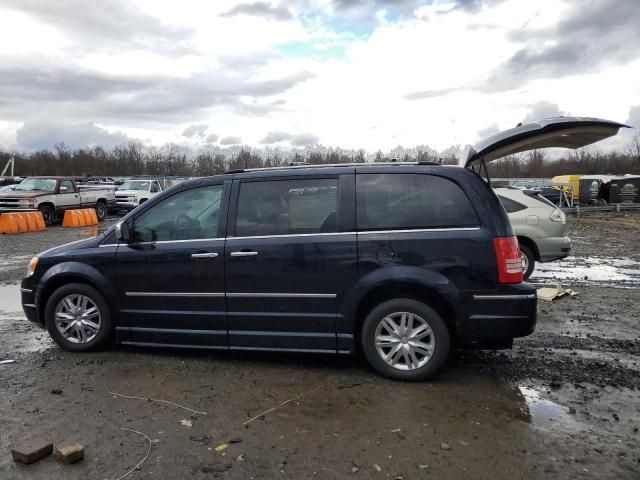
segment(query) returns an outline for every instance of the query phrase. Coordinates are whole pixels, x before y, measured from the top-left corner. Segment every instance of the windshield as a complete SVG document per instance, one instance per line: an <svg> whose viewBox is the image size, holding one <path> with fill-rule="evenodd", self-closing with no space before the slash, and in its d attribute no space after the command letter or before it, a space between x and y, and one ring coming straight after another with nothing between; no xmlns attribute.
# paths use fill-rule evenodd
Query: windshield
<svg viewBox="0 0 640 480"><path fill-rule="evenodd" d="M149 181L125 181L121 186L120 184L119 190L129 190L148 191L150 183Z"/></svg>
<svg viewBox="0 0 640 480"><path fill-rule="evenodd" d="M56 187L57 181L56 179L47 179L31 178L27 178L14 188L18 191L34 191L38 190L43 191L54 192Z"/></svg>

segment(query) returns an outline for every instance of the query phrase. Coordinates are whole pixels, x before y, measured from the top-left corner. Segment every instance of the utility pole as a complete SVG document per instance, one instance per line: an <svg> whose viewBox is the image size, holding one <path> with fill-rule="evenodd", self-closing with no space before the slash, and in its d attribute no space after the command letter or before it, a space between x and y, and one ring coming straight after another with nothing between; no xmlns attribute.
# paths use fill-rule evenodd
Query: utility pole
<svg viewBox="0 0 640 480"><path fill-rule="evenodd" d="M10 166L10 176L14 178L14 166L15 162L14 157L11 157L7 162L0 176L4 177L6 173Z"/></svg>

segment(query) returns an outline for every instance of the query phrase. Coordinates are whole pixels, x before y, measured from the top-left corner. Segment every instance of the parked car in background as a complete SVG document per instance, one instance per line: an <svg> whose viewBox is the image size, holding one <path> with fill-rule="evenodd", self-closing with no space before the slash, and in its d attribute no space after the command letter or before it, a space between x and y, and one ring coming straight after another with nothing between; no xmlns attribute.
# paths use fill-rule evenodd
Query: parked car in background
<svg viewBox="0 0 640 480"><path fill-rule="evenodd" d="M42 213L45 224L50 226L55 220L56 216L64 215L65 210L83 208L95 208L98 219L102 220L107 214L107 210L115 205L115 196L113 188L88 187L78 186L73 179L66 177L28 177L16 185L12 185L13 189L9 191L0 192L0 211L21 211L38 210Z"/></svg>
<svg viewBox="0 0 640 480"><path fill-rule="evenodd" d="M566 235L567 226L566 221L566 215L555 205L548 200L537 190L529 190L512 187L500 187L494 189L508 214L512 226L518 239L522 263L524 278L528 279L534 270L536 261L544 263L567 257L571 251L571 240Z"/></svg>
<svg viewBox="0 0 640 480"><path fill-rule="evenodd" d="M53 339L66 350L87 351L107 343L114 335L117 342L134 345L235 350L265 350L344 354L362 351L373 369L392 379L416 381L431 377L443 366L452 345L509 349L513 339L533 332L537 313L536 289L524 281L520 251L508 215L490 185L477 173L486 163L512 153L541 146L577 148L616 134L621 124L599 120L559 118L528 125L495 135L471 149L461 168L427 163L387 163L324 165L233 171L223 175L184 182L145 202L102 235L47 251L31 260L28 274L21 286L23 308L28 319L46 327Z"/></svg>
<svg viewBox="0 0 640 480"><path fill-rule="evenodd" d="M142 204L151 198L162 192L163 188L158 180L147 179L141 180L133 179L125 181L117 187L116 195L116 205L117 209L132 209Z"/></svg>

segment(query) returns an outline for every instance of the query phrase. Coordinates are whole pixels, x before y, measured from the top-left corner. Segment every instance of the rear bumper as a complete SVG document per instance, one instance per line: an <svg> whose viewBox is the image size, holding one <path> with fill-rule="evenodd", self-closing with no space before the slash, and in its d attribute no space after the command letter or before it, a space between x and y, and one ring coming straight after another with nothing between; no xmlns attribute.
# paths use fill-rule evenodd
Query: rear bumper
<svg viewBox="0 0 640 480"><path fill-rule="evenodd" d="M510 285L493 292L479 292L471 294L467 307L467 314L459 324L458 333L460 342L464 345L475 347L497 348L510 345L513 338L528 336L534 331L537 320L537 298L535 288L527 282L515 285Z"/></svg>
<svg viewBox="0 0 640 480"><path fill-rule="evenodd" d="M544 263L564 258L570 255L572 247L571 239L568 237L548 237L550 238L537 239L537 244L540 256L540 262Z"/></svg>

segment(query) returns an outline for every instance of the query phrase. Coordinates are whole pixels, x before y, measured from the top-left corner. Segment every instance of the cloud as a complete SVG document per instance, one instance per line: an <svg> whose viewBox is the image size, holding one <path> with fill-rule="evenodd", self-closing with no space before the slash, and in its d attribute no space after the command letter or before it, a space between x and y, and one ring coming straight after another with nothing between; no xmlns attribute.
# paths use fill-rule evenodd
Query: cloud
<svg viewBox="0 0 640 480"><path fill-rule="evenodd" d="M637 53L640 48L640 10L636 0L575 0L563 11L559 21L550 26L538 28L520 28L512 31L506 36L509 40L517 42L522 45L514 54L494 71L484 88L490 91L498 91L517 88L534 79L558 78L594 72L605 67L625 64L637 58Z"/></svg>
<svg viewBox="0 0 640 480"><path fill-rule="evenodd" d="M291 146L298 147L313 145L317 145L319 142L319 137L308 133L292 134L281 131L274 131L269 133L259 142L262 144L268 145L286 141L290 143Z"/></svg>
<svg viewBox="0 0 640 480"><path fill-rule="evenodd" d="M221 139L220 142L221 145L238 145L242 143L242 141L241 137L237 136L228 136Z"/></svg>
<svg viewBox="0 0 640 480"><path fill-rule="evenodd" d="M189 138L193 138L198 137L202 138L205 137L208 126L203 124L198 125L194 124L195 125L191 125L184 129L182 136Z"/></svg>
<svg viewBox="0 0 640 480"><path fill-rule="evenodd" d="M291 138L291 134L285 132L277 131L270 132L259 142L262 144L273 144L278 142L287 141Z"/></svg>
<svg viewBox="0 0 640 480"><path fill-rule="evenodd" d="M436 89L420 91L409 93L403 96L406 100L418 100L428 98L432 98L446 95L453 92L461 90L463 88L447 88L443 89Z"/></svg>
<svg viewBox="0 0 640 480"><path fill-rule="evenodd" d="M205 109L225 106L243 112L251 107L244 99L248 97L255 99L281 94L314 76L304 71L277 78L261 80L238 78L230 72L214 70L192 74L186 77L177 77L153 75L114 75L45 62L12 63L9 57L0 57L0 118L13 118L21 121L37 114L45 109L52 114L63 114L67 118L75 116L113 123L115 121L132 123L138 120L152 120L156 122L171 122L184 120ZM268 111L270 107L266 106L263 110Z"/></svg>
<svg viewBox="0 0 640 480"><path fill-rule="evenodd" d="M90 122L73 124L50 121L39 120L26 122L16 132L17 145L19 149L30 151L41 149L51 148L57 144L63 143L67 146L73 148L100 146L108 148L134 140L121 132L111 132Z"/></svg>
<svg viewBox="0 0 640 480"><path fill-rule="evenodd" d="M190 49L188 43L192 34L190 29L180 26L170 25L142 11L126 0L113 0L102 2L88 2L84 0L45 1L35 0L3 0L2 6L25 14L61 31L66 35L75 39L74 49L119 48L153 50L159 50L163 52L184 53Z"/></svg>
<svg viewBox="0 0 640 480"><path fill-rule="evenodd" d="M629 111L629 115L625 123L630 126L636 129L640 129L640 105L632 106Z"/></svg>
<svg viewBox="0 0 640 480"><path fill-rule="evenodd" d="M208 134L205 139L205 143L209 144L214 143L218 140L219 136L216 134Z"/></svg>
<svg viewBox="0 0 640 480"><path fill-rule="evenodd" d="M495 122L485 128L478 131L478 136L482 139L487 138L499 132L500 130L498 124Z"/></svg>
<svg viewBox="0 0 640 480"><path fill-rule="evenodd" d="M226 12L220 15L223 17L232 17L242 15L256 16L279 21L285 21L292 20L294 17L292 13L286 8L281 6L275 7L271 6L269 3L261 1L250 3L241 3L236 5Z"/></svg>
<svg viewBox="0 0 640 480"><path fill-rule="evenodd" d="M526 115L522 121L523 124L531 123L545 118L556 117L561 116L566 114L560 111L558 105L547 101L541 101L529 106L531 107L530 112Z"/></svg>
<svg viewBox="0 0 640 480"><path fill-rule="evenodd" d="M319 142L319 137L311 134L299 134L297 135L293 135L290 140L290 144L295 147L299 147L311 145L317 145Z"/></svg>

